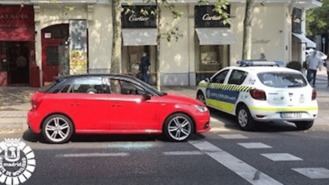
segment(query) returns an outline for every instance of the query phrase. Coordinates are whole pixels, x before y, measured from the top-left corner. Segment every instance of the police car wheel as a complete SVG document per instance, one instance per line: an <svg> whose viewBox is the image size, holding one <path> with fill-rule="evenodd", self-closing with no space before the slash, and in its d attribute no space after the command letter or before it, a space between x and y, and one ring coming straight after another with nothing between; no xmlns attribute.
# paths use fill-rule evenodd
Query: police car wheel
<svg viewBox="0 0 329 185"><path fill-rule="evenodd" d="M255 127L255 122L250 113L247 107L243 105L241 106L239 106L237 112L237 120L239 127L243 130L253 130Z"/></svg>
<svg viewBox="0 0 329 185"><path fill-rule="evenodd" d="M314 121L298 121L300 122L295 122L295 124L297 128L297 129L301 130L305 130L310 129L313 125Z"/></svg>
<svg viewBox="0 0 329 185"><path fill-rule="evenodd" d="M204 94L202 92L198 92L197 97L198 100L202 102L206 105L206 100Z"/></svg>

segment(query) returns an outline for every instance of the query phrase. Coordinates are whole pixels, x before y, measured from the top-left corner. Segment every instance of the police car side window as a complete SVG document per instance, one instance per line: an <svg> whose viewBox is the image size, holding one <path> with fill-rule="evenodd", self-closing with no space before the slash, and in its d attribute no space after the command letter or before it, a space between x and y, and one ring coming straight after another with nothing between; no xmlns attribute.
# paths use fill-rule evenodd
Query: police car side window
<svg viewBox="0 0 329 185"><path fill-rule="evenodd" d="M218 74L213 78L212 77L211 83L224 83L224 82L229 71L230 70L225 70L223 71Z"/></svg>
<svg viewBox="0 0 329 185"><path fill-rule="evenodd" d="M244 81L246 78L248 73L244 71L237 70L233 70L230 76L228 83L229 84L241 85Z"/></svg>

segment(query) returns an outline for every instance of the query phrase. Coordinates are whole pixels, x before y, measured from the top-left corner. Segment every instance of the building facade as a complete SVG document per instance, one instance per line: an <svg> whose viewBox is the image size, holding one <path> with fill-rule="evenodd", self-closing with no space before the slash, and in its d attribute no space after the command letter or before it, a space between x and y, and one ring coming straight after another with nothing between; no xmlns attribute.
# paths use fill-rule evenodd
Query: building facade
<svg viewBox="0 0 329 185"><path fill-rule="evenodd" d="M29 0L21 1L5 0L0 2L0 85L27 84L34 86L44 85L52 81L58 75L90 73L105 73L110 72L112 39L112 12L110 0L58 0L54 1L46 0ZM243 21L245 4L243 0L229 0L230 4L227 10L230 16L230 23L224 23L221 18L213 11L212 1L207 5L200 5L197 0L172 0L176 8L183 15L178 19L174 19L168 9L162 8L161 35L179 27L180 37L176 40L168 42L166 37L161 37L160 54L160 61L156 61L157 52L156 47L157 27L155 14L148 15L140 14L141 10L155 11L155 4L147 3L142 0L127 0L123 2L122 25L122 73L136 75L141 57L145 52L150 60L151 84L156 82L157 73L160 73L161 85L194 86L200 80L211 75L216 71L226 66L235 65L237 60L241 59L242 53ZM258 59L262 58L287 62L292 61L305 61L304 49L311 46L313 42L305 37L305 10L322 5L319 1L313 0L258 0L254 13L252 40L252 58Z"/></svg>

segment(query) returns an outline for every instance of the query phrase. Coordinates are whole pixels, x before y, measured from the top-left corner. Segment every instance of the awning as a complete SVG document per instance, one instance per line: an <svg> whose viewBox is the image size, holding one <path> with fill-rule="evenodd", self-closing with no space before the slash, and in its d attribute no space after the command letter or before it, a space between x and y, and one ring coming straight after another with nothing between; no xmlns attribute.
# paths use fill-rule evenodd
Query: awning
<svg viewBox="0 0 329 185"><path fill-rule="evenodd" d="M200 45L229 45L234 43L236 39L235 38L231 30L230 29L222 28L197 28L196 31L199 39Z"/></svg>
<svg viewBox="0 0 329 185"><path fill-rule="evenodd" d="M306 37L304 34L292 33L293 35L294 36L302 42L300 43L305 43L307 48L316 48L316 43Z"/></svg>
<svg viewBox="0 0 329 185"><path fill-rule="evenodd" d="M297 8L306 9L306 10L309 9L320 7L321 7L323 3L321 1L317 0L296 0L292 2L292 6Z"/></svg>
<svg viewBox="0 0 329 185"><path fill-rule="evenodd" d="M157 29L122 29L123 43L124 46L137 46L152 45L156 45L157 31Z"/></svg>

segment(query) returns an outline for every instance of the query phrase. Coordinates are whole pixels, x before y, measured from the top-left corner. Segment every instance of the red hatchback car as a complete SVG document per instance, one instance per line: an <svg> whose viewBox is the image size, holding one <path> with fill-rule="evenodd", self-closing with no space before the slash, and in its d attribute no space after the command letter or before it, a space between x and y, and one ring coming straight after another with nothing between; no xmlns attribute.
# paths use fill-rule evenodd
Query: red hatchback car
<svg viewBox="0 0 329 185"><path fill-rule="evenodd" d="M157 91L155 88L133 77L121 75L81 75L79 76L70 76L59 79L50 86L35 93L32 97L32 107L28 114L28 124L33 133L37 134L41 133L48 142L53 143L63 143L69 141L73 133L80 134L90 133L111 134L163 134L171 140L176 141L183 141L187 139L194 133L200 133L208 131L210 128L209 124L210 116L208 109L199 101L186 97L171 95Z"/></svg>

